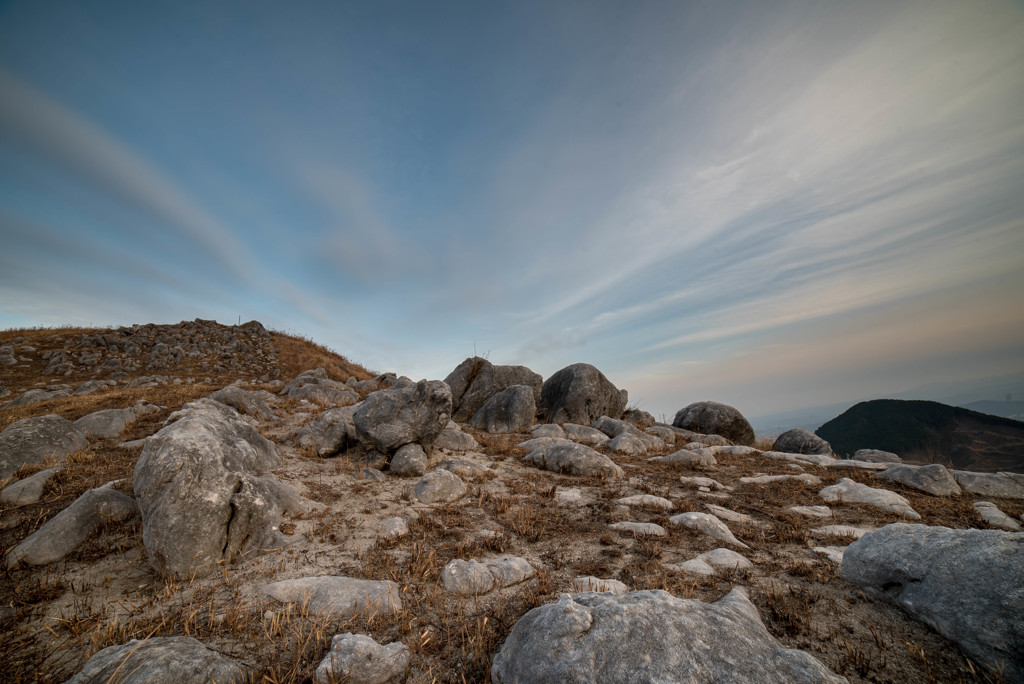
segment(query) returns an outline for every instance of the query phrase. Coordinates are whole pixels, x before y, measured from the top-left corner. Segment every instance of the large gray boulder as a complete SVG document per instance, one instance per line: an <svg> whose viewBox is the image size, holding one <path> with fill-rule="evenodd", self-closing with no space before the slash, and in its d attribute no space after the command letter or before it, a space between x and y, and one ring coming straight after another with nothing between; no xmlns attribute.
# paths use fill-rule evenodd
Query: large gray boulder
<svg viewBox="0 0 1024 684"><path fill-rule="evenodd" d="M562 595L558 601L530 610L516 623L493 662L491 679L494 684L512 684L520 682L571 684L610 684L622 682L658 682L691 683L720 682L760 684L767 682L845 682L807 652L786 648L769 634L744 589L737 587L719 601L708 604L695 599L679 599L664 591L639 591L618 595L592 592Z"/></svg>
<svg viewBox="0 0 1024 684"><path fill-rule="evenodd" d="M616 479L623 477L623 470L606 456L584 445L566 440L558 440L540 446L524 457L524 461L550 471L577 476L592 476Z"/></svg>
<svg viewBox="0 0 1024 684"><path fill-rule="evenodd" d="M753 446L755 442L755 434L753 428L743 415L734 407L711 401L692 403L677 412L673 421L673 426L698 433L719 435L741 445Z"/></svg>
<svg viewBox="0 0 1024 684"><path fill-rule="evenodd" d="M523 385L513 385L491 396L473 416L469 423L472 427L492 433L502 433L525 432L533 422L536 414L536 403L533 388Z"/></svg>
<svg viewBox="0 0 1024 684"><path fill-rule="evenodd" d="M27 418L14 422L0 433L0 479L9 477L23 465L34 465L41 462L48 457L59 459L88 446L88 440L84 432L65 419L56 415L51 414L42 416Z"/></svg>
<svg viewBox="0 0 1024 684"><path fill-rule="evenodd" d="M781 434L775 441L771 449L772 451L805 454L832 454L832 449L828 442L810 431L800 428L795 428Z"/></svg>
<svg viewBox="0 0 1024 684"><path fill-rule="evenodd" d="M335 408L325 411L318 420L312 422L302 427L297 436L299 447L315 451L318 456L325 457L333 456L356 444L358 440L353 417L358 405Z"/></svg>
<svg viewBox="0 0 1024 684"><path fill-rule="evenodd" d="M32 565L44 565L61 559L73 551L99 528L106 523L114 521L120 522L125 520L137 511L135 501L130 497L109 487L100 487L86 492L13 549L5 556L8 569L22 563Z"/></svg>
<svg viewBox="0 0 1024 684"><path fill-rule="evenodd" d="M1004 472L992 473L980 473L968 471L954 470L951 472L956 481L965 492L982 496L1019 499L1024 499L1024 474Z"/></svg>
<svg viewBox="0 0 1024 684"><path fill-rule="evenodd" d="M235 410L208 398L192 402L170 416L167 425L147 440L134 472L134 490L143 520L143 539L152 567L163 576L181 579L204 576L243 553L253 553L283 545L287 540L279 531L283 511L298 511L298 498L291 489L266 472L280 463L275 446L241 418Z"/></svg>
<svg viewBox="0 0 1024 684"><path fill-rule="evenodd" d="M466 359L444 379L451 389L453 405L453 419L458 422L467 422L478 412L491 397L515 385L529 386L533 394L534 403L539 402L543 380L540 375L523 366L511 366L495 365L480 357L472 357Z"/></svg>
<svg viewBox="0 0 1024 684"><path fill-rule="evenodd" d="M572 423L588 425L600 417L620 418L626 406L628 398L624 390L619 390L594 366L584 363L577 363L559 370L544 382L538 407L543 419L548 422L559 423Z"/></svg>
<svg viewBox="0 0 1024 684"><path fill-rule="evenodd" d="M908 500L892 491L879 488L873 488L848 478L841 478L836 484L823 488L818 494L826 501L844 503L858 503L867 505L908 518L917 519L921 517L911 506Z"/></svg>
<svg viewBox="0 0 1024 684"><path fill-rule="evenodd" d="M942 464L933 464L921 466L917 466L906 464L896 464L876 474L879 478L901 483L908 486L936 496L955 496L961 494L961 489L949 471Z"/></svg>
<svg viewBox="0 0 1024 684"><path fill-rule="evenodd" d="M116 681L121 684L153 684L159 682L174 682L178 684L206 684L214 682L227 684L248 681L248 668L243 664L208 648L194 638L186 636L148 638L141 641L133 639L125 644L107 647L93 654L79 673L65 684L105 684Z"/></svg>
<svg viewBox="0 0 1024 684"><path fill-rule="evenodd" d="M136 420L136 413L131 409L106 409L91 413L76 420L73 424L89 438L108 439L113 439L124 433L128 426Z"/></svg>
<svg viewBox="0 0 1024 684"><path fill-rule="evenodd" d="M1024 681L1024 533L993 530L959 530L915 524L895 523L868 533L845 549L840 574L844 579L858 584L891 601L957 644L973 658L986 665L1002 669L1005 681Z"/></svg>
<svg viewBox="0 0 1024 684"><path fill-rule="evenodd" d="M229 385L211 394L210 398L229 406L242 414L252 416L262 420L269 420L273 418L273 413L269 405L272 395L264 391L257 392L246 390L235 385Z"/></svg>
<svg viewBox="0 0 1024 684"><path fill-rule="evenodd" d="M263 593L283 603L305 603L311 614L345 620L357 616L371 616L386 617L402 612L401 589L396 583L388 580L377 581L338 576L318 576L276 581L263 586Z"/></svg>
<svg viewBox="0 0 1024 684"><path fill-rule="evenodd" d="M313 679L316 684L333 684L338 681L348 684L389 684L404 679L411 657L410 649L399 641L383 645L366 635L349 633L335 635L332 640L331 648L314 673Z"/></svg>
<svg viewBox="0 0 1024 684"><path fill-rule="evenodd" d="M392 453L405 444L417 442L427 450L445 428L451 416L452 398L450 388L444 382L422 380L413 386L399 389L380 390L369 395L360 405L352 416L358 438L385 453Z"/></svg>

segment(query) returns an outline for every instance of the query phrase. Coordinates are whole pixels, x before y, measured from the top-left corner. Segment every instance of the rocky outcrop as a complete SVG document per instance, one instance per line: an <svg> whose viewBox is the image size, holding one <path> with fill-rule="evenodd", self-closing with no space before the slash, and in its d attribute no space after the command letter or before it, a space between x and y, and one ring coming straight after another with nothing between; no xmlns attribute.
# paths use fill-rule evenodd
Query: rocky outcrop
<svg viewBox="0 0 1024 684"><path fill-rule="evenodd" d="M698 433L719 435L740 445L754 446L755 434L753 428L743 415L734 407L711 401L704 401L691 404L678 411L673 420L673 426Z"/></svg>
<svg viewBox="0 0 1024 684"><path fill-rule="evenodd" d="M801 428L795 428L781 434L775 441L771 449L773 451L804 454L831 454L832 450L828 442L809 431Z"/></svg>
<svg viewBox="0 0 1024 684"><path fill-rule="evenodd" d="M229 385L211 394L209 397L234 409L244 415L248 415L263 420L269 420L273 418L273 412L268 404L273 400L273 395L265 391L256 392L243 389L235 385Z"/></svg>
<svg viewBox="0 0 1024 684"><path fill-rule="evenodd" d="M473 416L469 422L472 427L492 433L525 432L533 422L536 412L535 394L533 388L523 385L513 385L491 396Z"/></svg>
<svg viewBox="0 0 1024 684"><path fill-rule="evenodd" d="M547 470L577 476L619 478L623 475L622 469L607 457L584 445L569 441L554 441L554 442L540 446L524 457L523 461Z"/></svg>
<svg viewBox="0 0 1024 684"><path fill-rule="evenodd" d="M138 511L135 502L131 497L111 488L101 487L86 492L7 554L6 563L8 569L22 563L32 565L44 565L61 559L73 551L104 524L111 522L122 522Z"/></svg>
<svg viewBox="0 0 1024 684"><path fill-rule="evenodd" d="M355 404L359 399L358 393L341 382L330 379L323 367L302 372L281 389L280 394L296 399L304 399L325 406L345 406Z"/></svg>
<svg viewBox="0 0 1024 684"><path fill-rule="evenodd" d="M14 422L0 433L0 479L9 477L21 466L38 464L49 456L59 460L72 453L88 446L88 440L85 434L69 421L59 416L50 414L42 416L27 418Z"/></svg>
<svg viewBox="0 0 1024 684"><path fill-rule="evenodd" d="M183 636L149 638L141 641L134 639L122 645L107 647L93 654L79 673L66 684L107 684L114 681L124 684L146 684L156 682L175 682L179 684L195 684L214 682L228 684L248 681L249 670L245 665L208 648L194 638Z"/></svg>
<svg viewBox="0 0 1024 684"><path fill-rule="evenodd" d="M546 422L559 423L573 423L587 425L602 416L617 418L621 417L627 402L626 390L619 390L594 366L583 363L577 363L561 369L544 382L538 407L541 416Z"/></svg>
<svg viewBox="0 0 1024 684"><path fill-rule="evenodd" d="M444 379L451 389L453 408L453 419L459 422L467 422L478 412L491 397L515 385L522 385L530 388L535 406L540 401L543 380L540 375L523 366L510 366L496 365L480 357L471 357L464 361Z"/></svg>
<svg viewBox="0 0 1024 684"><path fill-rule="evenodd" d="M845 549L840 574L844 579L856 583L893 602L955 643L979 662L1002 671L1006 681L1018 681L1024 678L1024 533L993 530L957 530L941 527L895 523L868 533Z"/></svg>
<svg viewBox="0 0 1024 684"><path fill-rule="evenodd" d="M451 416L452 401L450 388L444 382L422 380L413 386L399 389L380 390L369 395L360 405L352 416L358 438L385 453L394 453L401 446L415 442L427 450L446 427Z"/></svg>
<svg viewBox="0 0 1024 684"><path fill-rule="evenodd" d="M333 456L357 443L358 439L353 418L358 405L331 409L323 413L319 419L300 428L298 435L298 443L301 448L314 451L318 456L325 457Z"/></svg>
<svg viewBox="0 0 1024 684"><path fill-rule="evenodd" d="M876 474L879 478L900 483L935 496L956 496L961 493L961 489L949 471L943 466L939 464L933 464L921 466L915 466L907 464L897 464Z"/></svg>
<svg viewBox="0 0 1024 684"><path fill-rule="evenodd" d="M286 540L279 531L282 512L298 508L298 500L292 490L275 478L264 473L279 463L275 445L263 437L233 410L210 398L188 404L169 418L166 426L147 440L134 472L134 489L143 520L143 538L152 567L163 576L182 578L205 575L215 570L220 563L229 562L241 553L256 552L282 545Z"/></svg>
<svg viewBox="0 0 1024 684"><path fill-rule="evenodd" d="M348 684L387 684L403 680L411 658L410 649L399 641L382 646L368 635L345 633L333 636L330 650L315 671L313 679L316 684L333 684L338 681Z"/></svg>
<svg viewBox="0 0 1024 684"><path fill-rule="evenodd" d="M785 648L767 632L757 611L742 588L736 588L718 602L707 604L695 599L679 599L663 591L638 591L619 595L604 593L565 594L557 601L531 610L518 621L493 660L491 680L495 684L512 684L518 682L558 682L568 684L600 682L725 682L759 684L766 682L844 682L807 652Z"/></svg>

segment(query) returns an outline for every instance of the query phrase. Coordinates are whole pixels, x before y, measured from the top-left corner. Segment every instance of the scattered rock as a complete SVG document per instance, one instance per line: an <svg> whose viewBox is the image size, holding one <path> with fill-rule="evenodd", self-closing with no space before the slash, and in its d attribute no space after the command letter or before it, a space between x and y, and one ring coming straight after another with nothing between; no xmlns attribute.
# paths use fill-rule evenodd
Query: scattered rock
<svg viewBox="0 0 1024 684"><path fill-rule="evenodd" d="M557 502L561 504L581 506L585 504L585 500L581 490L578 488L556 488L554 497Z"/></svg>
<svg viewBox="0 0 1024 684"><path fill-rule="evenodd" d="M669 519L672 524L699 532L708 536L744 549L749 548L746 544L738 540L721 520L711 514L699 512L687 512L673 516Z"/></svg>
<svg viewBox="0 0 1024 684"><path fill-rule="evenodd" d="M851 503L859 503L867 505L913 519L920 519L920 515L913 509L905 498L888 490L870 487L846 478L842 478L836 484L824 488L818 493L823 499L830 502Z"/></svg>
<svg viewBox="0 0 1024 684"><path fill-rule="evenodd" d="M492 433L501 433L524 432L533 422L537 411L533 389L524 385L512 385L490 397L472 417L469 423L472 427Z"/></svg>
<svg viewBox="0 0 1024 684"><path fill-rule="evenodd" d="M347 684L389 684L403 679L409 666L411 655L409 648L400 642L382 645L367 635L348 633L333 636L330 650L315 671L313 679L318 684L332 684L343 681Z"/></svg>
<svg viewBox="0 0 1024 684"><path fill-rule="evenodd" d="M394 538L406 536L409 532L408 524L404 518L398 517L391 517L381 521L379 527L383 536L389 538Z"/></svg>
<svg viewBox="0 0 1024 684"><path fill-rule="evenodd" d="M953 476L964 492L977 495L1001 498L1024 499L1024 474L1004 472L992 473L979 473L967 471L951 470Z"/></svg>
<svg viewBox="0 0 1024 684"><path fill-rule="evenodd" d="M784 452L770 451L762 452L763 457L775 460L781 460L793 463L802 464L809 464L821 466L828 466L837 462L840 460L825 454L797 454Z"/></svg>
<svg viewBox="0 0 1024 684"><path fill-rule="evenodd" d="M606 445L610 441L609 437L600 431L591 427L587 426L570 423L563 423L561 426L569 440L593 447Z"/></svg>
<svg viewBox="0 0 1024 684"><path fill-rule="evenodd" d="M985 501L979 501L974 503L974 508L982 519L989 525L996 528L1009 531L1021 531L1021 525L1015 520L999 509L995 504Z"/></svg>
<svg viewBox="0 0 1024 684"><path fill-rule="evenodd" d="M810 485L821 485L821 479L809 473L803 473L799 474L790 474L768 475L740 477L739 482L746 485L754 484L761 485L790 480L801 482Z"/></svg>
<svg viewBox="0 0 1024 684"><path fill-rule="evenodd" d="M934 464L919 466L898 463L877 474L879 478L894 481L936 496L956 496L961 493L961 489L949 471L943 466L939 464Z"/></svg>
<svg viewBox="0 0 1024 684"><path fill-rule="evenodd" d="M465 595L475 595L487 593L494 587L495 580L487 565L477 560L452 559L443 569L441 573L441 580L446 590L450 592Z"/></svg>
<svg viewBox="0 0 1024 684"><path fill-rule="evenodd" d="M266 472L279 464L276 447L232 409L209 398L187 404L169 417L167 425L147 440L134 472L134 490L143 521L143 538L152 567L164 577L189 578L204 576L244 552L257 552L283 545L288 539L278 531L283 511L299 511L299 499L290 488Z"/></svg>
<svg viewBox="0 0 1024 684"><path fill-rule="evenodd" d="M630 590L626 585L617 580L611 579L602 579L592 576L581 576L573 579L572 584L573 591L578 593L585 592L609 593L615 595L621 595L626 593Z"/></svg>
<svg viewBox="0 0 1024 684"><path fill-rule="evenodd" d="M249 669L243 664L208 648L195 639L187 636L155 637L140 641L133 639L125 644L105 648L93 654L79 673L69 680L66 684L106 684L114 681L124 684L143 684L151 682L178 682L182 684L209 682L239 683L248 681Z"/></svg>
<svg viewBox="0 0 1024 684"><path fill-rule="evenodd" d="M810 431L800 428L794 428L783 433L776 439L771 449L773 451L804 454L832 454L832 449L828 442Z"/></svg>
<svg viewBox="0 0 1024 684"><path fill-rule="evenodd" d="M523 460L550 471L578 476L610 477L614 479L621 478L623 474L622 469L605 456L584 445L573 442L560 441L541 446L525 456Z"/></svg>
<svg viewBox="0 0 1024 684"><path fill-rule="evenodd" d="M845 549L847 547L829 546L816 546L811 549L816 553L825 556L828 560L838 565L842 565Z"/></svg>
<svg viewBox="0 0 1024 684"><path fill-rule="evenodd" d="M896 454L891 452L873 449L861 449L854 452L853 459L867 462L886 463L902 463L900 457Z"/></svg>
<svg viewBox="0 0 1024 684"><path fill-rule="evenodd" d="M229 385L211 394L210 398L233 408L241 414L252 416L262 420L271 420L274 416L268 403L273 396L266 392L255 392L246 390L234 385Z"/></svg>
<svg viewBox="0 0 1024 684"><path fill-rule="evenodd" d="M353 419L359 439L372 445L383 452L392 453L405 444L416 442L428 450L446 426L451 415L451 391L444 382L422 380L414 386L400 389L380 390L369 395L354 413Z"/></svg>
<svg viewBox="0 0 1024 684"><path fill-rule="evenodd" d="M610 450L618 454L622 454L632 456L642 455L647 453L647 449L643 441L636 436L628 433L623 433L613 439L606 445Z"/></svg>
<svg viewBox="0 0 1024 684"><path fill-rule="evenodd" d="M61 470L55 468L43 470L7 486L0 493L0 505L18 507L35 503L39 501L46 483Z"/></svg>
<svg viewBox="0 0 1024 684"><path fill-rule="evenodd" d="M468 451L477 449L481 446L471 435L457 430L444 429L435 441L433 445L433 449L441 449L449 451Z"/></svg>
<svg viewBox="0 0 1024 684"><path fill-rule="evenodd" d="M85 434L70 422L59 416L50 414L42 416L26 418L13 423L0 433L0 479L9 477L22 466L39 464L49 456L59 460L72 453L88 446L88 440Z"/></svg>
<svg viewBox="0 0 1024 684"><path fill-rule="evenodd" d="M832 517L833 513L830 507L822 505L817 505L815 506L792 506L787 509L793 512L800 515L810 517L827 518Z"/></svg>
<svg viewBox="0 0 1024 684"><path fill-rule="evenodd" d="M705 401L691 404L678 411L675 416L672 424L677 427L699 433L719 435L737 444L753 446L755 441L755 434L751 425L739 411L733 407L715 402Z"/></svg>
<svg viewBox="0 0 1024 684"><path fill-rule="evenodd" d="M31 389L26 391L21 395L7 404L5 408L12 408L70 396L71 392L68 390L57 390Z"/></svg>
<svg viewBox="0 0 1024 684"><path fill-rule="evenodd" d="M81 430L88 438L99 439L113 439L123 434L129 424L135 422L137 414L131 409L105 409L86 415L73 422L74 426Z"/></svg>
<svg viewBox="0 0 1024 684"><path fill-rule="evenodd" d="M278 581L263 586L263 593L283 603L300 603L307 601L311 614L339 619L346 619L356 616L374 616L385 617L400 613L402 608L401 592L399 586L391 581L379 581L359 579L341 576L321 576Z"/></svg>
<svg viewBox="0 0 1024 684"><path fill-rule="evenodd" d="M458 476L447 470L435 470L426 474L416 485L415 492L418 499L425 504L443 503L450 503L456 501L466 494L467 488L465 484Z"/></svg>
<svg viewBox="0 0 1024 684"><path fill-rule="evenodd" d="M17 546L5 557L8 569L22 563L32 565L44 565L60 559L73 551L99 528L106 523L113 521L122 522L137 511L135 501L127 495L106 487L100 487L86 492Z"/></svg>
<svg viewBox="0 0 1024 684"><path fill-rule="evenodd" d="M737 512L727 508L713 504L705 503L704 508L713 515L719 519L751 525L760 525L761 523L749 515Z"/></svg>
<svg viewBox="0 0 1024 684"><path fill-rule="evenodd" d="M817 538L842 537L846 537L854 539L859 539L874 528L867 528L836 524L811 529L810 534Z"/></svg>
<svg viewBox="0 0 1024 684"><path fill-rule="evenodd" d="M459 422L466 422L477 413L491 397L515 385L530 387L535 407L540 402L543 379L540 375L523 366L497 366L480 357L471 357L462 362L444 381L450 387L453 407L453 418Z"/></svg>
<svg viewBox="0 0 1024 684"><path fill-rule="evenodd" d="M319 419L302 427L298 434L298 443L301 448L314 450L321 457L327 457L335 455L356 444L358 440L356 435L353 416L358 406L349 406L331 409L323 413Z"/></svg>
<svg viewBox="0 0 1024 684"><path fill-rule="evenodd" d="M752 568L753 564L746 558L737 552L723 548L719 548L701 554L691 560L678 564L665 564L666 569L676 572L682 572L704 576L711 576L716 574L721 570L740 570Z"/></svg>
<svg viewBox="0 0 1024 684"><path fill-rule="evenodd" d="M530 428L530 432L535 437L549 437L557 439L567 439L566 433L562 426L555 424L538 424Z"/></svg>
<svg viewBox="0 0 1024 684"><path fill-rule="evenodd" d="M492 662L493 684L512 684L516 682L679 682L722 681L757 684L770 681L839 683L843 681L806 652L781 646L766 630L754 606L742 588L736 588L718 602L709 605L695 599L679 599L663 591L640 591L617 595L609 593L583 593L563 596L557 601L531 610L517 622Z"/></svg>
<svg viewBox="0 0 1024 684"><path fill-rule="evenodd" d="M656 425L646 428L645 432L659 438L667 445L671 447L676 443L676 432L668 427Z"/></svg>
<svg viewBox="0 0 1024 684"><path fill-rule="evenodd" d="M437 468L447 470L453 473L464 480L468 480L477 482L491 479L497 476L497 472L490 468L474 461L463 459L454 459L444 461L438 464ZM479 453L474 455L481 456Z"/></svg>
<svg viewBox="0 0 1024 684"><path fill-rule="evenodd" d="M626 393L617 389L598 369L591 365L583 363L577 363L559 370L543 383L540 401L537 408L546 422L559 423L572 423L588 425L601 416L606 415L612 418L620 418L627 403Z"/></svg>
<svg viewBox="0 0 1024 684"><path fill-rule="evenodd" d="M610 524L609 529L630 534L637 537L646 536L655 536L662 537L667 535L666 530L661 526L654 523L622 521Z"/></svg>
<svg viewBox="0 0 1024 684"><path fill-rule="evenodd" d="M648 412L635 408L624 411L622 418L628 422L641 425L645 429L654 426L656 422L654 416Z"/></svg>
<svg viewBox="0 0 1024 684"><path fill-rule="evenodd" d="M725 485L711 478L696 476L692 477L680 476L680 483L709 490L724 491L732 491L732 488Z"/></svg>
<svg viewBox="0 0 1024 684"><path fill-rule="evenodd" d="M614 502L619 505L630 506L659 508L665 510L670 510L674 507L671 501L662 497L646 494L641 494L620 498Z"/></svg>
<svg viewBox="0 0 1024 684"><path fill-rule="evenodd" d="M847 547L840 572L844 579L858 584L893 602L955 643L979 662L1002 671L1002 676L1008 681L1024 680L1024 565L1024 533L993 530L959 530L915 524L896 523L884 526Z"/></svg>
<svg viewBox="0 0 1024 684"><path fill-rule="evenodd" d="M659 456L648 459L650 462L665 463L671 465L685 467L708 467L717 465L717 461L713 455L709 453L699 453L685 449L681 449L666 456Z"/></svg>
<svg viewBox="0 0 1024 684"><path fill-rule="evenodd" d="M427 463L427 457L422 447L416 443L409 443L400 447L391 458L390 467L391 474L398 477L422 477L426 471Z"/></svg>
<svg viewBox="0 0 1024 684"><path fill-rule="evenodd" d="M531 564L523 558L506 554L497 557L484 559L486 565L494 578L496 585L501 588L518 584L533 576L535 571Z"/></svg>

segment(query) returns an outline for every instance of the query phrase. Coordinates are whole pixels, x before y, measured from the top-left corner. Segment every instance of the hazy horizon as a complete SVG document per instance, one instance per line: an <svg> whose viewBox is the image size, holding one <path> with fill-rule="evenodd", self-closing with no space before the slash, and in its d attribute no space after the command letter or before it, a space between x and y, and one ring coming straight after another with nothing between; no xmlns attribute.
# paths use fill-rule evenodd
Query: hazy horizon
<svg viewBox="0 0 1024 684"><path fill-rule="evenodd" d="M698 399L728 402L750 417L899 393L930 383L960 383L1024 370L1024 11L1018 2L849 2L845 3L525 2L502 7L472 3L278 4L4 3L0 17L0 328L63 324L115 325L211 318L227 323L252 319L309 337L370 368L440 379L474 351L496 363L524 364L546 377L571 362L590 362L630 393L630 403L660 417Z"/></svg>

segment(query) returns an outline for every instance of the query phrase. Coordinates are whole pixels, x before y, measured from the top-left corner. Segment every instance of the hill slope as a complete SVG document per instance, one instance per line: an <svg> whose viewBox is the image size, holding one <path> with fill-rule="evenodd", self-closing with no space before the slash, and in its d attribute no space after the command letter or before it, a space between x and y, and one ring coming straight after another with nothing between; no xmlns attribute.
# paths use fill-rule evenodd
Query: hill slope
<svg viewBox="0 0 1024 684"><path fill-rule="evenodd" d="M882 399L859 403L820 427L815 433L830 442L836 454L851 455L860 448L873 448L895 452L906 460L952 464L955 468L984 471L1007 470L1018 472L1024 467L1024 423L930 401Z"/></svg>

